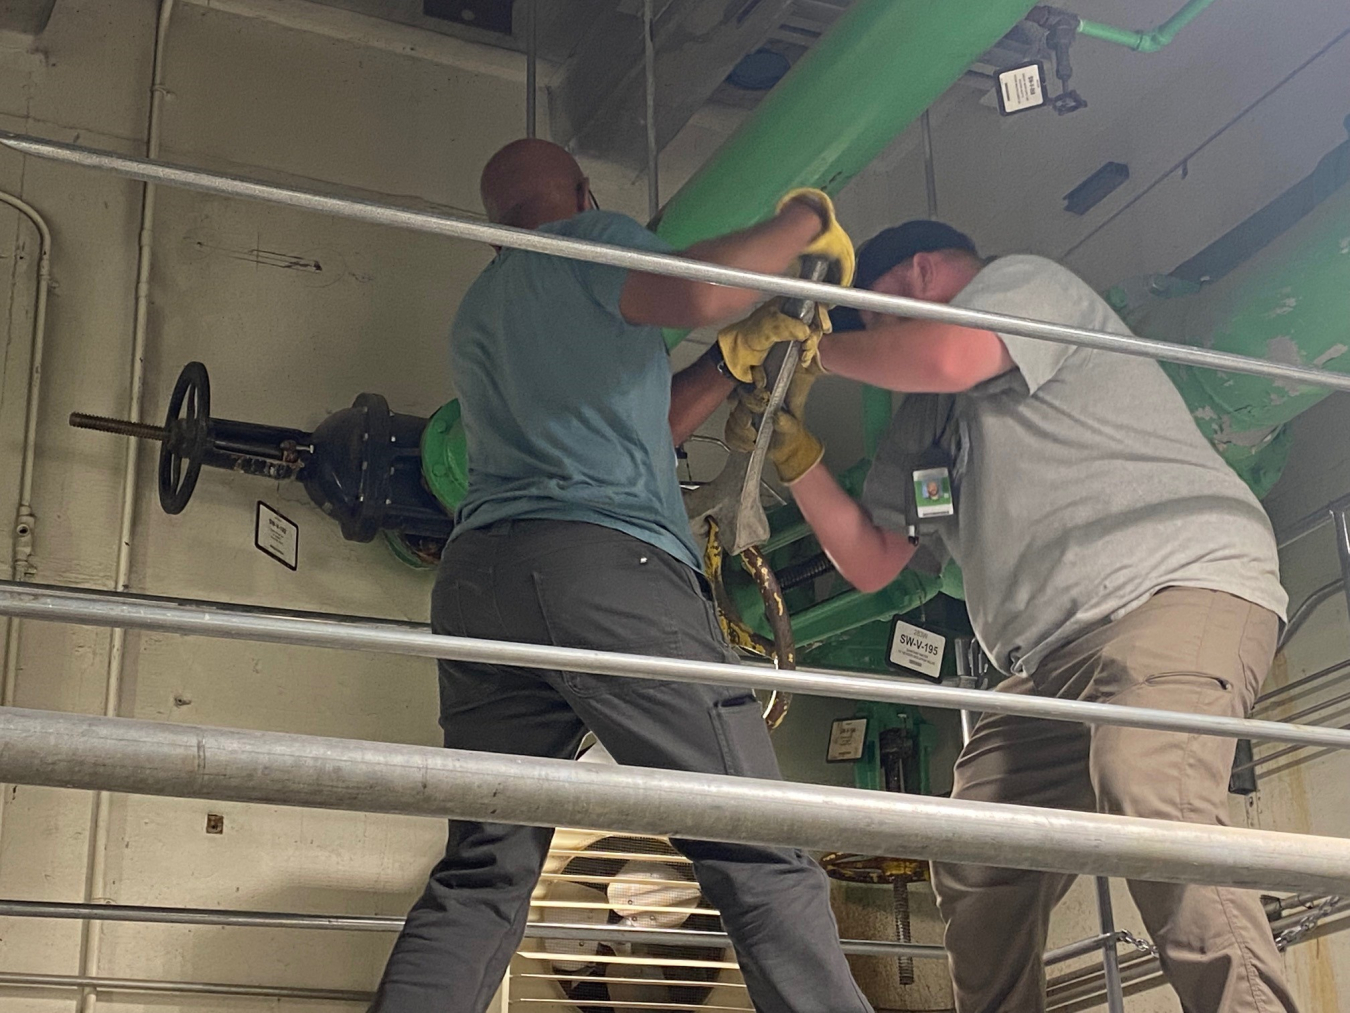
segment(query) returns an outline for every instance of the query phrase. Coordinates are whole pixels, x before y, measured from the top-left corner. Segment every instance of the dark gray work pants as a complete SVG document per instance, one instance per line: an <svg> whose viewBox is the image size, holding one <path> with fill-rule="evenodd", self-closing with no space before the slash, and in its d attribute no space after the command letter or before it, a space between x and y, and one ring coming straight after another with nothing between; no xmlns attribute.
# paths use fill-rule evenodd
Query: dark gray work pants
<svg viewBox="0 0 1350 1013"><path fill-rule="evenodd" d="M507 522L459 537L448 546L433 596L432 623L438 633L715 661L731 661L699 575L664 552L616 530L578 522L528 520ZM587 674L443 661L439 663L442 725L446 747L546 757L572 758L586 729L592 730L619 764L777 779L781 777L757 701L750 691ZM551 829L452 820L446 849L396 943L371 1013L484 1013L522 937L532 893L553 834ZM679 840L671 844L690 858L704 895L720 911L755 1006L762 1013L872 1013L845 964L828 899L828 884L820 867L798 850Z"/></svg>

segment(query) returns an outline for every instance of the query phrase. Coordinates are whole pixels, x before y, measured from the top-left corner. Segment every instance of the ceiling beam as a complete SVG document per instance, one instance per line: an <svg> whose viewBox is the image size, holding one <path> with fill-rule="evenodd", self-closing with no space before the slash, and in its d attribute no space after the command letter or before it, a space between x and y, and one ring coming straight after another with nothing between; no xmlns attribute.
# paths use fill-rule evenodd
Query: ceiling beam
<svg viewBox="0 0 1350 1013"><path fill-rule="evenodd" d="M500 48L525 52L527 44L523 30L525 19L522 15L527 0L514 0L513 34L508 35L478 27L461 20L429 16L422 0L312 0L316 3L338 8L387 21ZM537 35L540 59L553 66L560 64L572 53L593 22L603 13L613 9L614 0L535 0L538 14ZM6 0L0 0L1 10Z"/></svg>
<svg viewBox="0 0 1350 1013"><path fill-rule="evenodd" d="M45 29L54 8L55 0L0 0L0 30L20 33L26 35L37 35Z"/></svg>
<svg viewBox="0 0 1350 1013"><path fill-rule="evenodd" d="M550 92L551 137L578 152L637 170L645 166L645 82L642 29L639 4L624 3L596 22L560 71ZM658 147L664 147L708 99L744 55L760 46L793 6L793 0L667 0L663 10L659 2L655 30L656 58L656 114Z"/></svg>

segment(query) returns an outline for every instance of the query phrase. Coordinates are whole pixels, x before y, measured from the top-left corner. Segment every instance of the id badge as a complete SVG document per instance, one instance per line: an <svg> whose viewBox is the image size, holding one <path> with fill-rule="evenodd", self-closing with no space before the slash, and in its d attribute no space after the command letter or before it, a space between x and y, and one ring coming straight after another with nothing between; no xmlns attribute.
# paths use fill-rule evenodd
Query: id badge
<svg viewBox="0 0 1350 1013"><path fill-rule="evenodd" d="M948 467L943 466L916 470L912 473L916 513L919 520L954 516L955 512L950 472Z"/></svg>

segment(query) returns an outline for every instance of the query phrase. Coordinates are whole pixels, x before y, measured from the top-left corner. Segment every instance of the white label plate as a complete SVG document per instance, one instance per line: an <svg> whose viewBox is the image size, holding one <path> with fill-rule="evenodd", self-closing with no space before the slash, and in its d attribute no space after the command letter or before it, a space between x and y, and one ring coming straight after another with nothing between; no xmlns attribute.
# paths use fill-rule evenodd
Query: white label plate
<svg viewBox="0 0 1350 1013"><path fill-rule="evenodd" d="M933 680L939 679L946 645L945 637L897 619L893 626L889 654L889 659L892 664L913 670Z"/></svg>
<svg viewBox="0 0 1350 1013"><path fill-rule="evenodd" d="M1044 85L1044 69L1040 61L998 73L997 77L999 105L1002 113L1007 115L1040 107L1046 104L1047 100Z"/></svg>
<svg viewBox="0 0 1350 1013"><path fill-rule="evenodd" d="M298 569L298 544L299 532L298 525L261 501L258 501L255 524L255 546L263 552L294 571Z"/></svg>
<svg viewBox="0 0 1350 1013"><path fill-rule="evenodd" d="M867 718L854 718L836 720L832 722L827 754L827 762L856 761L862 757L866 740Z"/></svg>

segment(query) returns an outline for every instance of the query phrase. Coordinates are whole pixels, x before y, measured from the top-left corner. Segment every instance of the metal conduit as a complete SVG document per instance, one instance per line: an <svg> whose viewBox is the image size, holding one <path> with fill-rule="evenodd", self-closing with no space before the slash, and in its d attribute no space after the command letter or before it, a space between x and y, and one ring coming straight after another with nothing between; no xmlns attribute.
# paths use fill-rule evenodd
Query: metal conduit
<svg viewBox="0 0 1350 1013"><path fill-rule="evenodd" d="M1338 748L1350 748L1350 732L1338 729L1003 693L820 670L787 670L438 635L416 625L314 613L272 610L215 602L171 599L92 589L66 589L43 585L0 580L0 614L39 620L154 630L162 632L538 668L560 669L627 677L780 690L805 694L1004 714Z"/></svg>
<svg viewBox="0 0 1350 1013"><path fill-rule="evenodd" d="M561 760L28 710L0 711L0 778L7 783L549 826L561 825L623 833L874 854L904 854L915 858L1126 878L1296 892L1350 893L1350 840L1009 805L633 767L609 768Z"/></svg>
<svg viewBox="0 0 1350 1013"><path fill-rule="evenodd" d="M1267 765L1296 753L1308 747L1302 746L1290 746L1256 757L1252 760L1233 768L1232 773L1236 774ZM1343 730L1350 731L1350 724L1340 726Z"/></svg>
<svg viewBox="0 0 1350 1013"><path fill-rule="evenodd" d="M1276 648L1277 652L1283 649L1317 609L1326 601L1342 593L1345 587L1345 580L1339 577L1312 591L1304 600L1289 616L1285 629L1280 637Z"/></svg>
<svg viewBox="0 0 1350 1013"><path fill-rule="evenodd" d="M0 143L23 153L148 182L311 210L346 218L686 279L895 315L932 320L1206 368L1262 376L1337 390L1350 390L1350 377L1323 369L1286 364L1207 349L969 309L789 277L762 274L674 256L644 252L593 242L267 183L263 181L113 153L0 130Z"/></svg>
<svg viewBox="0 0 1350 1013"><path fill-rule="evenodd" d="M1331 502L1296 521L1278 535L1278 547L1282 549L1301 539L1314 531L1331 522L1334 512L1350 510L1350 495ZM4 140L0 135L0 143Z"/></svg>
<svg viewBox="0 0 1350 1013"><path fill-rule="evenodd" d="M1326 678L1350 672L1350 661L1342 661L1300 678L1283 686L1274 689L1266 693L1257 700L1255 710L1263 710L1272 705L1276 700Z"/></svg>

